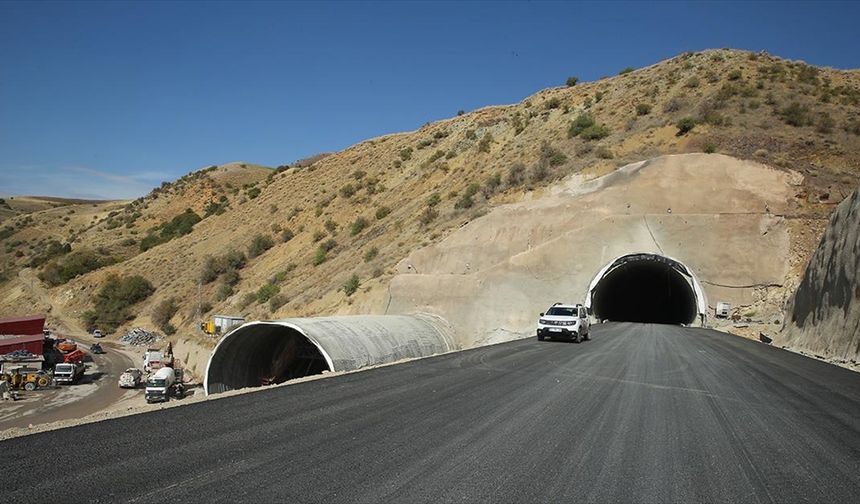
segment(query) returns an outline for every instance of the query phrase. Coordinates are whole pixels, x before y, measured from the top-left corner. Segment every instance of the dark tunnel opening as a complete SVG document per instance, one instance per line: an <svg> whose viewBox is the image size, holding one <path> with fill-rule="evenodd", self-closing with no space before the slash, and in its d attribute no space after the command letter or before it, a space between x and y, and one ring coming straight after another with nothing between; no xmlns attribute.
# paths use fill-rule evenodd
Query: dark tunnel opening
<svg viewBox="0 0 860 504"><path fill-rule="evenodd" d="M672 324L689 324L695 322L698 311L695 292L685 276L674 268L668 261L657 260L652 258L657 256L645 256L649 259L632 260L624 263L605 274L595 287L592 296L592 313L596 318L601 320Z"/></svg>
<svg viewBox="0 0 860 504"><path fill-rule="evenodd" d="M327 362L320 350L299 331L277 324L255 324L243 327L223 341L220 348L213 357L207 372L208 388L210 392L222 392L227 390L276 384L297 378L318 374L330 370Z"/></svg>

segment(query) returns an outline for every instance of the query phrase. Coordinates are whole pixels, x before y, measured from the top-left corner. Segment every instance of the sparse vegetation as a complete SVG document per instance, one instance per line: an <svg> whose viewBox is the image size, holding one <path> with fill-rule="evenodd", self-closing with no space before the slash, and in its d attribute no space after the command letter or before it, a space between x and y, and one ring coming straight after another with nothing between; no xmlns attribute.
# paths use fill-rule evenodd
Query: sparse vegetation
<svg viewBox="0 0 860 504"><path fill-rule="evenodd" d="M489 131L482 136L482 137L478 144L478 151L484 153L490 152L490 145L494 140L492 135Z"/></svg>
<svg viewBox="0 0 860 504"><path fill-rule="evenodd" d="M151 318L154 324L159 328L166 333L168 332L167 327L170 326L170 321L179 309L176 298L172 297L163 300L154 307Z"/></svg>
<svg viewBox="0 0 860 504"><path fill-rule="evenodd" d="M91 250L83 250L73 252L66 256L55 259L46 264L42 270L38 275L38 278L50 286L56 286L64 284L76 277L112 264L118 262L115 258L103 255Z"/></svg>
<svg viewBox="0 0 860 504"><path fill-rule="evenodd" d="M692 131L696 124L696 120L690 117L684 117L676 123L677 130L678 128L677 136L683 136Z"/></svg>
<svg viewBox="0 0 860 504"><path fill-rule="evenodd" d="M348 297L355 293L358 289L360 285L360 280L357 274L353 274L342 286L344 292Z"/></svg>
<svg viewBox="0 0 860 504"><path fill-rule="evenodd" d="M256 299L258 303L262 304L268 302L269 300L280 292L280 288L278 285L271 283L266 283L257 290L256 295Z"/></svg>
<svg viewBox="0 0 860 504"><path fill-rule="evenodd" d="M799 127L810 125L814 123L810 110L808 106L799 104L798 102L793 102L779 111L779 115L784 122L792 126Z"/></svg>
<svg viewBox="0 0 860 504"><path fill-rule="evenodd" d="M645 103L641 103L636 105L636 115L638 116L642 116L650 114L652 107L650 104Z"/></svg>
<svg viewBox="0 0 860 504"><path fill-rule="evenodd" d="M369 221L364 217L360 216L354 220L350 227L350 235L354 236L360 233L369 225Z"/></svg>
<svg viewBox="0 0 860 504"><path fill-rule="evenodd" d="M618 75L624 75L633 72L635 69L632 67L627 66L620 71L619 71Z"/></svg>
<svg viewBox="0 0 860 504"><path fill-rule="evenodd" d="M83 320L88 329L98 327L106 333L112 333L116 328L132 318L129 308L149 297L155 290L151 283L141 276L120 277L115 275L108 278L95 298L94 309L86 311L83 315Z"/></svg>
<svg viewBox="0 0 860 504"><path fill-rule="evenodd" d="M376 209L375 214L376 219L379 220L383 219L390 214L390 210L389 208L385 206L381 206Z"/></svg>
<svg viewBox="0 0 860 504"><path fill-rule="evenodd" d="M152 232L140 241L140 250L144 252L160 244L185 235L190 233L195 225L203 219L189 208L181 214L176 216L168 222L164 223L157 228L158 234Z"/></svg>
<svg viewBox="0 0 860 504"><path fill-rule="evenodd" d="M377 257L379 251L376 247L372 247L366 251L363 257L365 262L369 262L373 260L373 259Z"/></svg>
<svg viewBox="0 0 860 504"><path fill-rule="evenodd" d="M579 81L578 77L574 76L569 76L566 81L566 85L567 87L571 87L575 86L578 82Z"/></svg>
<svg viewBox="0 0 860 504"><path fill-rule="evenodd" d="M252 240L248 248L248 258L252 259L261 255L274 246L274 241L269 235L257 234Z"/></svg>

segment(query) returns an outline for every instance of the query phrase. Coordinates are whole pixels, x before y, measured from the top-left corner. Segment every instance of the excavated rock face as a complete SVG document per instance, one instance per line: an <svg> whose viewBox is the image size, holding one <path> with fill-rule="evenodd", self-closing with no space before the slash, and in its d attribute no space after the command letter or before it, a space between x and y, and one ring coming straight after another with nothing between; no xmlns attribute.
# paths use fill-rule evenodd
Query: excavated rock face
<svg viewBox="0 0 860 504"><path fill-rule="evenodd" d="M860 357L860 187L838 206L831 219L824 235L808 266L803 279L789 305L781 343L827 357L857 361Z"/></svg>

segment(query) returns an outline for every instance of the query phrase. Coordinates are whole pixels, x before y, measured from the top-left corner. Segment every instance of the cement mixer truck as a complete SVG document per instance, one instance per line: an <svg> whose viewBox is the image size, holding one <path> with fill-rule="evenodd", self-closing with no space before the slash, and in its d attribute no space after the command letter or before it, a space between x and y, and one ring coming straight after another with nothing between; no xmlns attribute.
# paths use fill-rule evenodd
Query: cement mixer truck
<svg viewBox="0 0 860 504"><path fill-rule="evenodd" d="M173 393L176 377L174 370L170 367L162 367L155 373L148 378L146 383L145 396L147 403L160 402L165 402L169 400L169 396Z"/></svg>

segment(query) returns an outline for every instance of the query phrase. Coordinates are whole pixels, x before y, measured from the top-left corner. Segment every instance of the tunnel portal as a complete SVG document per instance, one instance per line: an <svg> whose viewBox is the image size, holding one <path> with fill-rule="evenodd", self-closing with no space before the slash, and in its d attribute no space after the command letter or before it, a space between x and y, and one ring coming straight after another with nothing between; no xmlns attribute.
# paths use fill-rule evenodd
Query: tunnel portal
<svg viewBox="0 0 860 504"><path fill-rule="evenodd" d="M658 254L632 254L618 258L601 270L590 286L586 304L594 317L600 320L689 325L704 320L706 302L704 302L701 288L688 268L676 260Z"/></svg>
<svg viewBox="0 0 860 504"><path fill-rule="evenodd" d="M331 370L323 353L305 336L295 329L273 324L259 324L246 328L245 337L225 340L225 346L213 359L214 366L209 367L212 371L209 378L212 383L216 383L225 390L253 387L282 383L291 379L317 374Z"/></svg>

